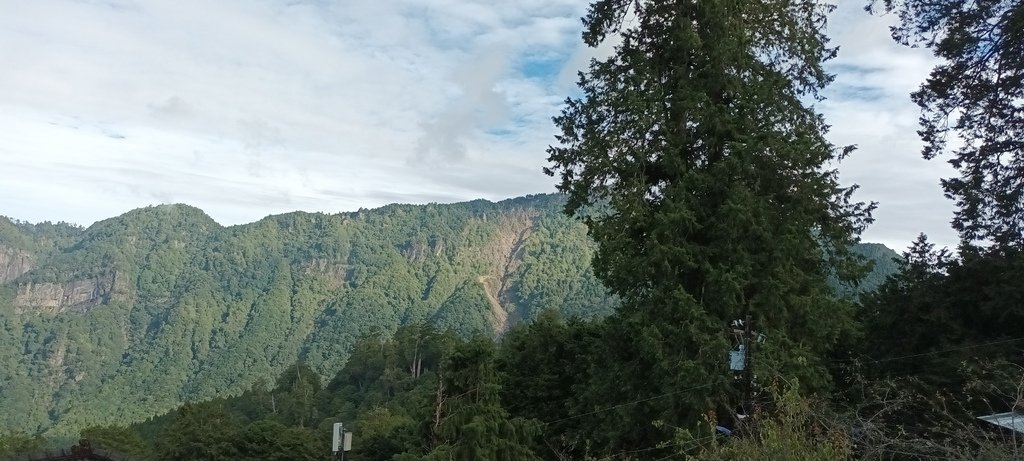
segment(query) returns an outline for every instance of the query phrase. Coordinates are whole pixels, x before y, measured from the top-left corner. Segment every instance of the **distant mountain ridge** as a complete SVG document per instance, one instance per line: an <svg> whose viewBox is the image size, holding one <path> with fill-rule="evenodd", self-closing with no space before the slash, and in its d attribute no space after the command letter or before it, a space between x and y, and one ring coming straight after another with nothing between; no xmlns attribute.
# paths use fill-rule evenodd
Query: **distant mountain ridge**
<svg viewBox="0 0 1024 461"><path fill-rule="evenodd" d="M401 325L424 321L465 334L499 334L517 322L528 321L550 308L568 317L606 316L616 305L589 269L594 247L581 223L562 214L563 196L533 195L494 203L482 200L454 204L390 205L374 210L334 214L296 212L271 216L251 224L223 227L197 208L179 204L147 207L82 228L65 224L28 224L0 218L0 409L0 429L67 435L89 425L138 421L173 408L182 402L240 393L260 380L270 380L299 358L326 377L334 374L346 361L352 345L362 336L391 334ZM856 250L877 261L876 271L860 289L870 289L891 271L893 252L881 245L861 245Z"/></svg>

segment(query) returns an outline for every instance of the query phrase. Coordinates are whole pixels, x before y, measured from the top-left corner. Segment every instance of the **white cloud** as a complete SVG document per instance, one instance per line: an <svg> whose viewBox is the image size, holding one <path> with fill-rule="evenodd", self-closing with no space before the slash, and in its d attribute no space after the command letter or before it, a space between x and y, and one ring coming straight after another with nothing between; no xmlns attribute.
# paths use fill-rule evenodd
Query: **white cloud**
<svg viewBox="0 0 1024 461"><path fill-rule="evenodd" d="M162 202L185 202L201 207L223 224L246 222L270 214L298 209L335 212L390 203L491 199L552 190L553 180L540 173L555 129L550 122L565 96L573 92L576 71L592 57L608 55L610 46L595 51L581 45L579 35L586 2L575 0L527 0L512 2L458 0L334 1L312 0L34 0L0 0L0 159L0 213L27 220L69 220L85 224L137 207ZM837 14L833 33L843 48L836 69L840 78L822 107L834 127L832 138L838 143L857 143L862 149L842 167L843 179L863 184L862 198L882 201L878 222L866 237L900 247L924 230L948 244L950 207L938 190L938 177L947 174L942 163L919 161L915 111L907 97L932 64L927 55L898 47L887 37L886 20L867 16L852 2Z"/></svg>
<svg viewBox="0 0 1024 461"><path fill-rule="evenodd" d="M202 1L91 2L47 0L0 3L0 60L7 71L0 73L0 130L17 135L0 138L0 167L19 176L3 175L2 213L27 220L68 219L86 223L152 202L181 201L201 206L224 223L246 222L269 213L300 209L334 211L381 205L396 200L415 202L488 198L552 190L552 181L541 173L545 144L534 142L521 152L522 138L549 140L551 131L522 133L543 124L530 123L501 137L486 135L525 118L547 120L557 109L544 82L516 72L515 64L535 53L569 53L577 40L577 18L586 6L575 2L430 2Z"/></svg>
<svg viewBox="0 0 1024 461"><path fill-rule="evenodd" d="M818 107L832 126L830 137L837 145L857 145L859 149L839 166L843 182L861 184L858 199L879 202L875 223L864 235L864 240L884 243L894 249L903 249L921 232L927 233L934 243L955 246L956 237L949 224L953 211L952 203L944 198L938 180L954 174L952 167L940 160L925 161L920 157L921 143L916 133L919 111L909 96L927 76L936 61L927 50L905 48L892 41L888 28L896 18L889 16L872 16L863 11L863 2L842 2L833 16L828 33L840 48L838 58L829 64L837 79L824 93L829 98Z"/></svg>

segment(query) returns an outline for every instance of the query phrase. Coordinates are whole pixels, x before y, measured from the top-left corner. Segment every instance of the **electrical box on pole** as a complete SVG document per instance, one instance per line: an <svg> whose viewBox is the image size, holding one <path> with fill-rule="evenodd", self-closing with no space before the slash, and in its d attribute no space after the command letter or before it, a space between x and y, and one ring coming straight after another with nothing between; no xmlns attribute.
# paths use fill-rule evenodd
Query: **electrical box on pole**
<svg viewBox="0 0 1024 461"><path fill-rule="evenodd" d="M736 384L740 386L741 399L739 411L736 415L739 419L745 421L747 425L751 424L752 416L755 411L754 406L755 388L754 377L754 352L757 345L765 342L766 337L754 330L752 317L748 314L745 318L732 321L730 325L730 330L737 344L736 349L729 351L729 368L732 372Z"/></svg>
<svg viewBox="0 0 1024 461"><path fill-rule="evenodd" d="M343 433L343 423L333 423L332 444L332 453L338 453L342 447Z"/></svg>
<svg viewBox="0 0 1024 461"><path fill-rule="evenodd" d="M352 446L352 432L344 432L343 423L333 423L332 440L332 454L340 460L344 460L344 453L350 451Z"/></svg>
<svg viewBox="0 0 1024 461"><path fill-rule="evenodd" d="M740 344L737 349L729 352L729 356L730 370L736 372L744 370L746 361L745 356L745 345Z"/></svg>

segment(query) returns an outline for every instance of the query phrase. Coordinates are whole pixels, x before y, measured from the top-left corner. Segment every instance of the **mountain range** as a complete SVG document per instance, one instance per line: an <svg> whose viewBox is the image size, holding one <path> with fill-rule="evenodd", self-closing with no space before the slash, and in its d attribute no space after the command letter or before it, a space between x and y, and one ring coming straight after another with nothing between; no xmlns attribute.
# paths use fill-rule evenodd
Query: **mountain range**
<svg viewBox="0 0 1024 461"><path fill-rule="evenodd" d="M223 227L197 208L178 204L141 208L84 228L62 223L28 223L0 217L0 409L0 430L70 437L86 426L139 421L170 410L185 402L238 394L258 383L272 380L299 359L326 378L343 367L356 341L371 336L387 337L403 324L426 323L467 336L479 334L498 337L512 325L534 319L544 310L556 310L564 317L591 318L611 314L616 304L593 274L590 264L595 249L582 223L561 213L565 198L558 195L532 195L494 203L482 200L453 204L399 205L334 214L296 212L268 217L251 224ZM871 290L895 270L895 252L879 244L859 244L855 249L876 265L859 287L837 287L837 294L850 297Z"/></svg>

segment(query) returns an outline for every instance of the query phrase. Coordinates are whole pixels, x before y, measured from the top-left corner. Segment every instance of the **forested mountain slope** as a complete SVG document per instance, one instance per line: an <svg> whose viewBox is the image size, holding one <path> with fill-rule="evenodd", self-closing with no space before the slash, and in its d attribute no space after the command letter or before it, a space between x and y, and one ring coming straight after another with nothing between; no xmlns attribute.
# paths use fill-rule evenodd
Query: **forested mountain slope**
<svg viewBox="0 0 1024 461"><path fill-rule="evenodd" d="M371 335L391 335L399 326L424 321L466 336L476 331L495 335L550 308L567 317L605 316L615 305L592 274L590 264L593 248L583 225L561 214L562 196L537 195L493 203L481 200L449 205L390 205L379 209L329 215L297 212L269 217L248 225L222 227L196 207L165 205L135 210L84 229L64 224L27 224L0 218L0 406L0 430L70 434L88 425L131 422L168 411L186 401L238 394L260 380L271 380L299 358L325 377L333 376L344 364L358 339ZM865 287L870 288L890 270L888 253L873 248L869 255L882 263Z"/></svg>

